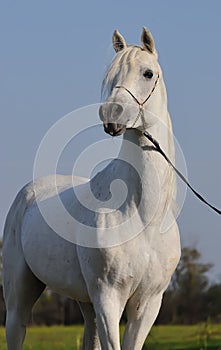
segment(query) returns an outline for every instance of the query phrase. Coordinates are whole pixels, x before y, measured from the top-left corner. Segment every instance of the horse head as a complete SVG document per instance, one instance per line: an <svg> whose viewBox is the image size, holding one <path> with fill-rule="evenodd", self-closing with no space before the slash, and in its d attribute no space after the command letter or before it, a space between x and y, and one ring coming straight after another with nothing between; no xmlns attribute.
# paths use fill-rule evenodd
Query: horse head
<svg viewBox="0 0 221 350"><path fill-rule="evenodd" d="M122 35L115 29L113 36L113 46L117 54L106 73L103 83L102 89L103 95L106 94L105 102L101 106L99 112L100 118L103 122L105 132L113 136L118 136L124 133L128 129L134 128L143 130L157 121L158 108L156 106L163 105L159 98L165 97L165 89L156 89L160 84L164 85L161 77L162 73L158 61L158 56L155 47L154 40L150 32L145 28L143 28L141 39L142 46L128 45ZM153 92L155 96L152 96Z"/></svg>

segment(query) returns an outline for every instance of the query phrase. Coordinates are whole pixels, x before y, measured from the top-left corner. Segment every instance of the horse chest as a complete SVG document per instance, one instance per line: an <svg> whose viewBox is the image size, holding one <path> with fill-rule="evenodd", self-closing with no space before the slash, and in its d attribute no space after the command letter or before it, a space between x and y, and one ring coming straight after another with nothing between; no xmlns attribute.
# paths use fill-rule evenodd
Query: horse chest
<svg viewBox="0 0 221 350"><path fill-rule="evenodd" d="M149 236L150 239L144 239L141 245L139 241L140 249L133 259L135 268L134 273L140 274L140 283L136 286L137 291L141 291L148 295L155 294L166 289L170 281L172 275L179 261L180 257L180 243L177 226L175 225L164 235L160 234L156 231L157 232L152 232ZM150 237L152 233L152 237Z"/></svg>
<svg viewBox="0 0 221 350"><path fill-rule="evenodd" d="M159 251L154 247L142 245L140 241L142 238L127 243L122 246L106 249L92 249L81 247L77 247L79 259L82 272L89 291L93 291L101 289L105 286L111 287L117 290L120 290L130 298L132 294L138 291L142 291L146 293L151 294L166 288L170 279L172 273L177 263L177 258L176 254L169 254L165 253L165 249L160 249Z"/></svg>
<svg viewBox="0 0 221 350"><path fill-rule="evenodd" d="M158 288L166 289L173 273L179 261L180 257L180 241L176 224L165 234L160 234L149 249L149 258L150 256L147 272L146 270L145 278Z"/></svg>

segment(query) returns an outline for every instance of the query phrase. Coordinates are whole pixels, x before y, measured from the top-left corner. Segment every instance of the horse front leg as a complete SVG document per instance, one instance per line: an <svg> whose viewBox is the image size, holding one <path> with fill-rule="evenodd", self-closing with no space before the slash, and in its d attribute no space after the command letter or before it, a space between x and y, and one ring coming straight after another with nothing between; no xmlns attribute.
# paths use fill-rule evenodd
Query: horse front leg
<svg viewBox="0 0 221 350"><path fill-rule="evenodd" d="M95 313L92 303L88 303L78 302L80 308L84 318L84 331L83 342L81 350L101 350L99 338L97 330L96 316Z"/></svg>
<svg viewBox="0 0 221 350"><path fill-rule="evenodd" d="M159 312L162 300L162 293L152 297L147 301L143 301L137 302L139 301L130 300L127 306L127 315L128 319L125 330L123 339L123 343L122 350L141 350L148 334Z"/></svg>
<svg viewBox="0 0 221 350"><path fill-rule="evenodd" d="M93 299L93 303L96 314L97 326L102 350L120 350L120 338L119 325L120 319L125 305L122 305L120 291L106 288L99 292Z"/></svg>

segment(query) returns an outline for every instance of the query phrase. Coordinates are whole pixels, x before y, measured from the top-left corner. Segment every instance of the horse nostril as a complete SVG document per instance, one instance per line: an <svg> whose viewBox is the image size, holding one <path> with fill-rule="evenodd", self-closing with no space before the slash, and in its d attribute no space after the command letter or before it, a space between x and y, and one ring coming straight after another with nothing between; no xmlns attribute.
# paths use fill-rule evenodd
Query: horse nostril
<svg viewBox="0 0 221 350"><path fill-rule="evenodd" d="M123 111L123 107L120 104L111 102L107 102L102 105L101 105L99 109L99 113L100 119L104 122L116 122L118 118L119 118Z"/></svg>
<svg viewBox="0 0 221 350"><path fill-rule="evenodd" d="M111 103L110 108L111 113L111 117L115 120L116 119L121 115L123 111L123 107L120 104L116 103Z"/></svg>

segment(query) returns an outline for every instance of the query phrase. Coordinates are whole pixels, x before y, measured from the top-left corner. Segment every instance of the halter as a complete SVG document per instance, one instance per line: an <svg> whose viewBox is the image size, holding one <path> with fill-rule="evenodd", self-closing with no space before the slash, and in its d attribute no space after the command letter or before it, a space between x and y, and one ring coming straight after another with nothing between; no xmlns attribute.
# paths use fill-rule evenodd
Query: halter
<svg viewBox="0 0 221 350"><path fill-rule="evenodd" d="M132 124L131 128L134 128L135 125L141 116L144 126L144 130L145 128L144 110L144 105L149 99L153 93L156 87L157 83L159 79L159 72L155 81L155 82L151 91L147 97L143 102L141 102L134 96L130 90L123 86L115 86L115 88L122 88L128 92L132 97L134 100L139 106L139 112L136 118L135 119L134 123Z"/></svg>

